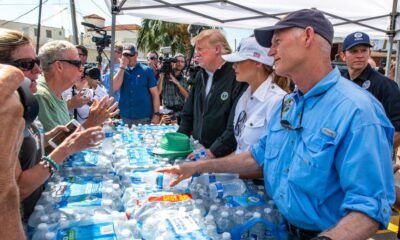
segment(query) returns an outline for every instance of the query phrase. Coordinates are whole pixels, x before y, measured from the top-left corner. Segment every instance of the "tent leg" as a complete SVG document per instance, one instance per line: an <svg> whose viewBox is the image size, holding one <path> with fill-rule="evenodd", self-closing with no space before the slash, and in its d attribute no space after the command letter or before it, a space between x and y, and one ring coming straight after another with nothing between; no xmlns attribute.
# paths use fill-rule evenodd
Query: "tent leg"
<svg viewBox="0 0 400 240"><path fill-rule="evenodd" d="M389 46L387 51L386 68L385 72L385 76L389 76L390 69L391 63L391 58L393 46L393 36L389 36Z"/></svg>
<svg viewBox="0 0 400 240"><path fill-rule="evenodd" d="M396 49L397 49L396 55L396 59L395 72L394 79L397 83L399 87L400 85L399 71L399 67L400 51L400 41L397 41L397 45Z"/></svg>
<svg viewBox="0 0 400 240"><path fill-rule="evenodd" d="M111 41L110 66L110 83L109 96L111 97L113 94L113 83L114 71L114 67L115 61L114 63L115 53L115 30L116 20L116 16L118 12L113 10L118 6L116 6L117 2L116 0L111 0L112 2L111 6L112 20L111 37Z"/></svg>

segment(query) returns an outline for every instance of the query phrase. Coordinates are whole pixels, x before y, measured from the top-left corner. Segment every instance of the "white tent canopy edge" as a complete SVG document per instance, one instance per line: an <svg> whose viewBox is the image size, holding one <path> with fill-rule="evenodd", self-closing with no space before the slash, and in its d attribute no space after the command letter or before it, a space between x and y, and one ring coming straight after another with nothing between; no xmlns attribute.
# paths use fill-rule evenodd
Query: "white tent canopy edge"
<svg viewBox="0 0 400 240"><path fill-rule="evenodd" d="M399 11L397 3L398 0L354 0L350 1L346 0L325 1L315 0L248 0L244 1L240 0L131 0L104 0L112 14L112 29L111 64L113 64L114 54L115 30L116 15L132 15L138 17L181 23L206 25L213 26L251 29L272 25L276 23L279 19L289 13L300 9L309 8L315 8L325 13L334 26L335 33L335 37L343 37L352 32L357 31L362 31L368 34L373 38L388 38L389 45L388 57L392 50L393 40L399 38L396 36L399 32L400 24L396 25L396 18ZM399 85L398 72L398 64L396 65L396 78ZM397 46L397 55L396 59L398 63L399 54L399 46ZM390 58L387 58L386 66L390 66ZM114 72L111 71L111 78Z"/></svg>

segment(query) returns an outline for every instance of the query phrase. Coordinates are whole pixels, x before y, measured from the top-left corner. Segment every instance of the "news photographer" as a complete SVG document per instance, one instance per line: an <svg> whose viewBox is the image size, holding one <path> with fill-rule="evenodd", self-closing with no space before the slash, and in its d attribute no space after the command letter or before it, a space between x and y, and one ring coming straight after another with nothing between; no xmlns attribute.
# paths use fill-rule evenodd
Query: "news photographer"
<svg viewBox="0 0 400 240"><path fill-rule="evenodd" d="M182 111L185 101L189 94L187 88L187 83L183 72L185 68L185 55L178 53L172 58L168 58L164 59L162 65L160 69L160 78L158 84L158 90L162 98L162 104L164 107L173 111L173 116L178 118L178 122L179 124L180 112Z"/></svg>
<svg viewBox="0 0 400 240"><path fill-rule="evenodd" d="M83 105L68 110L80 124L84 123L89 116L90 107L93 103L94 98L99 101L104 97L108 95L107 91L100 81L100 71L97 67L92 67L89 65L85 65L82 77L79 81L77 81L73 87L63 92L62 97L67 100L67 105L69 101L70 102L78 101L82 100ZM68 105L72 107L72 104Z"/></svg>
<svg viewBox="0 0 400 240"><path fill-rule="evenodd" d="M26 109L36 109L36 112L32 111L26 111L29 118L25 122L25 130L19 134L23 139L21 147L15 154L20 159L15 161L17 165L13 168L19 189L19 194L21 202L21 208L23 212L23 221L27 220L40 196L43 189L42 185L48 178L54 166L58 166L71 154L92 146L96 146L103 137L102 131L100 127L94 127L81 131L75 131L48 155L44 157L42 142L45 143L59 132L69 130L64 126L59 126L41 136L39 129L40 122L36 121L32 122L37 117L38 105L36 100L31 94L37 91L36 84L36 80L41 72L40 63L31 44L31 40L20 32L6 29L0 29L0 63L10 64L20 69L25 77L24 84L20 88L20 94L26 94L24 105L30 106ZM13 124L6 124L3 128L5 132L9 129L16 132L16 129ZM14 122L17 118L11 114L2 113L2 121L12 116ZM13 142L13 134L5 133L9 143ZM2 149L6 149L6 144L2 142ZM52 162L57 165L49 163Z"/></svg>

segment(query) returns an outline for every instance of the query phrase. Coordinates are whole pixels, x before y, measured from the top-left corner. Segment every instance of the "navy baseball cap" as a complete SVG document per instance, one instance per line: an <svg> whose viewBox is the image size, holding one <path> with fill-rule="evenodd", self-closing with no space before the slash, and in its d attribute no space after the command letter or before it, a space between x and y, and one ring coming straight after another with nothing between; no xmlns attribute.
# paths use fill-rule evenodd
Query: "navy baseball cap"
<svg viewBox="0 0 400 240"><path fill-rule="evenodd" d="M370 45L370 40L369 36L365 33L361 32L355 32L350 34L344 39L343 46L343 52L344 52L357 45L366 45L370 47L372 47L371 43Z"/></svg>
<svg viewBox="0 0 400 240"><path fill-rule="evenodd" d="M332 46L332 42L334 34L334 30L332 25L330 21L325 17L321 11L314 9L302 9L289 14L278 22L273 26L266 27L255 29L254 32L257 42L261 45L268 48L271 47L271 41L275 30L290 28L294 27L305 28L309 26L313 28L315 32L328 41Z"/></svg>
<svg viewBox="0 0 400 240"><path fill-rule="evenodd" d="M126 53L131 55L135 55L136 53L136 47L132 44L125 44L123 47L123 52L121 53L125 54Z"/></svg>

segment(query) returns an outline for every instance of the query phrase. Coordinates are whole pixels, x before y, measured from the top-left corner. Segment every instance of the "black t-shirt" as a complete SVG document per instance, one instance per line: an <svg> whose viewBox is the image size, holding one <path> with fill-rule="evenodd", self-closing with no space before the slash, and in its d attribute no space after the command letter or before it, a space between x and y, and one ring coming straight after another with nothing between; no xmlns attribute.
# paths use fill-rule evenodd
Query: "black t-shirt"
<svg viewBox="0 0 400 240"><path fill-rule="evenodd" d="M376 71L368 64L367 66L357 78L353 80L354 83L367 90L375 96L380 102L383 106L386 114L389 119L394 127L396 132L400 131L400 90L396 82L388 78L380 73ZM348 71L342 73L343 77L350 79Z"/></svg>
<svg viewBox="0 0 400 240"><path fill-rule="evenodd" d="M32 123L30 128L26 127L24 130L24 137L19 154L19 160L21 165L22 171L24 171L33 167L40 161L41 157L41 153L40 134L38 128ZM22 219L26 222L33 211L35 206L37 202L40 197L43 190L43 186L41 186L21 202L21 205L23 214Z"/></svg>

